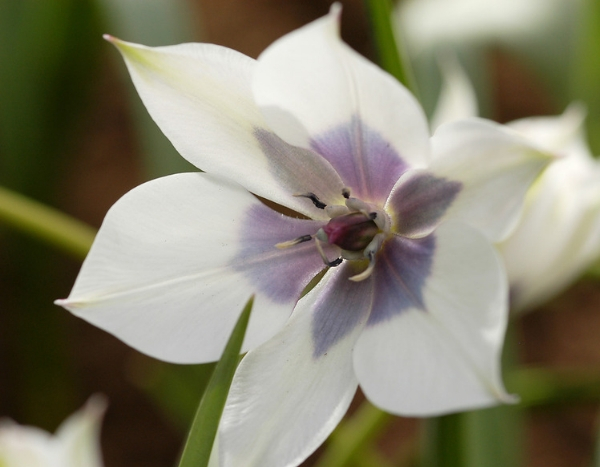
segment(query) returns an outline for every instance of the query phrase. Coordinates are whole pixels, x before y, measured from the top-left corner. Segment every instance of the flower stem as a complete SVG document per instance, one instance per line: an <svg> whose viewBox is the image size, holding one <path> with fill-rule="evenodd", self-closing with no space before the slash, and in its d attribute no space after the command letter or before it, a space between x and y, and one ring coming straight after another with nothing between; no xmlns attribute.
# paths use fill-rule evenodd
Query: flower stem
<svg viewBox="0 0 600 467"><path fill-rule="evenodd" d="M366 6L370 18L373 37L378 55L380 66L396 78L416 96L418 94L411 68L400 37L394 35L392 20L392 2L389 0L366 0Z"/></svg>
<svg viewBox="0 0 600 467"><path fill-rule="evenodd" d="M330 437L327 448L316 465L316 467L339 467L350 465L350 463L367 444L377 436L394 416L375 407L365 399L352 417L340 424Z"/></svg>
<svg viewBox="0 0 600 467"><path fill-rule="evenodd" d="M57 210L0 186L0 220L13 227L25 233L49 243L61 249L65 252L79 259L85 258L95 237L95 229Z"/></svg>

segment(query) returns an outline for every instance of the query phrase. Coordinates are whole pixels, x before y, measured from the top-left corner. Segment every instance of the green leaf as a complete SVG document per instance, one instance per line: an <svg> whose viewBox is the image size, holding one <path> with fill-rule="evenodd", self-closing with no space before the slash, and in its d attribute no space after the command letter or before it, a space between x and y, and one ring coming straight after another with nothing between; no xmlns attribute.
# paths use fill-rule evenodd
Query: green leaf
<svg viewBox="0 0 600 467"><path fill-rule="evenodd" d="M588 107L587 132L590 146L594 154L600 154L600 85L600 63L597 59L600 55L600 3L596 0L583 0L581 4L581 10L577 29L576 50L571 71L571 99L582 99Z"/></svg>
<svg viewBox="0 0 600 467"><path fill-rule="evenodd" d="M207 386L216 364L215 362L195 365L183 365L169 363L147 358L140 355L132 359L130 367L130 379L139 389L149 396L162 411L165 417L170 421L174 428L184 433L188 431L198 406L198 394L203 392Z"/></svg>
<svg viewBox="0 0 600 467"><path fill-rule="evenodd" d="M392 14L392 2L389 0L366 0L366 5L370 18L373 37L376 47L378 53L379 63L381 67L395 77L399 81L416 95L417 91L411 68L402 44L397 36L394 35L391 16Z"/></svg>
<svg viewBox="0 0 600 467"><path fill-rule="evenodd" d="M425 421L424 449L423 454L423 467L510 467L522 465L523 413L523 405L502 405L491 408L443 416ZM517 363L515 330L513 325L508 326L503 355L503 367L505 372ZM508 384L509 391L522 395L519 390L523 387Z"/></svg>
<svg viewBox="0 0 600 467"><path fill-rule="evenodd" d="M208 464L222 413L238 362L241 349L253 304L254 297L251 297L242 312L225 348L221 359L217 364L207 388L200 403L186 442L179 465L179 467L204 467Z"/></svg>
<svg viewBox="0 0 600 467"><path fill-rule="evenodd" d="M355 461L360 458L363 452L368 452L366 448L388 425L394 416L373 406L368 400L364 400L362 404L353 415L342 422L331 435L325 451L317 463L317 467L341 467L351 465L351 462ZM376 465L385 465L381 463Z"/></svg>
<svg viewBox="0 0 600 467"><path fill-rule="evenodd" d="M27 234L47 242L69 254L83 260L91 247L95 234L95 229L57 210L0 186L0 224L5 223Z"/></svg>
<svg viewBox="0 0 600 467"><path fill-rule="evenodd" d="M518 406L499 406L488 409L442 416L425 421L425 435L426 444L423 451L423 466L428 467L510 467L521 465L522 411Z"/></svg>
<svg viewBox="0 0 600 467"><path fill-rule="evenodd" d="M595 446L594 459L592 465L592 467L600 467L600 427L597 428Z"/></svg>

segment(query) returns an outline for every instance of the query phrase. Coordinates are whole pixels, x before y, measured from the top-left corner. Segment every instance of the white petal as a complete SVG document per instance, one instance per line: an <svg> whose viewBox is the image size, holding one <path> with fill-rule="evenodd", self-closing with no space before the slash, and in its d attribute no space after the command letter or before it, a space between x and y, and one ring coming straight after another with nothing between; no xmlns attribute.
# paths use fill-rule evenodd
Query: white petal
<svg viewBox="0 0 600 467"><path fill-rule="evenodd" d="M100 424L106 408L106 402L101 396L93 396L80 411L75 413L62 423L56 433L56 441L61 445L64 465L75 467L79 466L94 467L102 467L103 464L100 446Z"/></svg>
<svg viewBox="0 0 600 467"><path fill-rule="evenodd" d="M10 420L0 420L0 464L4 467L20 467L24 466L33 467L60 467L59 449L55 445L54 440L50 434L36 427L21 426Z"/></svg>
<svg viewBox="0 0 600 467"><path fill-rule="evenodd" d="M511 284L511 305L518 311L533 307L559 293L600 255L600 165L591 158L584 159L576 154L570 154L548 168L528 193L524 211L517 227L506 240L499 245Z"/></svg>
<svg viewBox="0 0 600 467"><path fill-rule="evenodd" d="M410 39L409 43L417 53L438 46L459 45L467 43L480 43L501 42L515 43L538 34L546 28L560 11L561 0L411 0L400 2L397 15L399 31Z"/></svg>
<svg viewBox="0 0 600 467"><path fill-rule="evenodd" d="M378 314L387 318L370 322L356 344L354 355L355 371L362 389L371 402L390 412L403 415L427 416L487 406L511 399L504 393L500 373L500 354L508 315L506 280L498 258L493 249L479 232L461 223L445 223L436 230L434 260L423 290L423 308L407 307L396 313L374 310ZM376 294L385 293L385 289L376 289Z"/></svg>
<svg viewBox="0 0 600 467"><path fill-rule="evenodd" d="M54 436L36 427L24 426L19 425L9 420L3 420L0 424L0 466L5 467L102 467L102 460L99 441L100 424L106 405L102 398L95 396L88 402L84 408L72 415L62 423Z"/></svg>
<svg viewBox="0 0 600 467"><path fill-rule="evenodd" d="M300 301L294 313L282 331L260 347L248 353L237 370L224 413L220 435L220 458L223 466L293 467L299 464L322 443L341 419L352 399L357 385L352 366L352 347L366 320L372 297L371 285L367 281L355 283L347 279L356 272L347 262L340 267L330 270L319 284ZM353 325L348 328L347 321L352 321Z"/></svg>
<svg viewBox="0 0 600 467"><path fill-rule="evenodd" d="M436 107L431 120L431 127L434 132L442 124L466 118L478 116L478 105L475 91L467 75L461 66L455 54L448 53L439 60L443 79L442 86Z"/></svg>
<svg viewBox="0 0 600 467"><path fill-rule="evenodd" d="M506 237L515 226L521 211L526 192L537 175L552 161L553 157L508 128L485 120L475 118L444 124L437 130L432 139L434 159L430 168L434 174L463 184L460 193L447 212L447 218L454 218L466 222L479 229L491 240L498 241Z"/></svg>
<svg viewBox="0 0 600 467"><path fill-rule="evenodd" d="M414 97L392 77L359 55L342 42L339 36L340 8L334 5L328 15L283 37L275 42L260 55L253 82L253 91L257 103L261 108L269 125L285 140L291 144L304 147L311 147L311 139L342 124L349 123L352 118L358 118L366 127L374 130L393 147L400 157L410 165L423 166L429 158L428 132L427 121L420 106ZM362 135L360 127L356 132L355 144L361 144Z"/></svg>
<svg viewBox="0 0 600 467"><path fill-rule="evenodd" d="M556 116L529 117L510 122L506 125L540 147L550 152L591 160L592 155L585 141L584 130L584 123L586 115L586 109L580 102L574 102L567 107L563 114Z"/></svg>
<svg viewBox="0 0 600 467"><path fill-rule="evenodd" d="M129 192L110 209L68 299L56 302L75 314L112 333L140 351L165 360L179 362L204 362L218 359L238 316L251 294L256 293L255 305L244 345L245 349L254 347L267 339L284 324L304 287L324 266L314 245L306 244L284 250L274 247L277 243L317 231L322 223L285 217L266 207L238 184L207 174L178 174L146 183Z"/></svg>
<svg viewBox="0 0 600 467"><path fill-rule="evenodd" d="M542 175L528 193L523 214L516 229L499 247L505 263L511 285L511 304L514 310L520 311L534 307L558 293L579 275L595 259L600 255L600 164L593 158L585 140L583 125L586 113L585 108L579 103L572 103L561 116L530 117L507 124L513 129L547 150L561 155L562 159L552 164Z"/></svg>
<svg viewBox="0 0 600 467"><path fill-rule="evenodd" d="M323 212L317 209L308 200L292 196L299 193L316 192L324 200L339 198L343 184L328 162L312 152L291 147L276 137L268 127L253 100L250 87L256 61L235 51L211 44L183 44L175 46L152 48L111 39L123 55L135 85L150 114L180 153L193 164L207 172L231 178L252 192L314 218L323 217Z"/></svg>

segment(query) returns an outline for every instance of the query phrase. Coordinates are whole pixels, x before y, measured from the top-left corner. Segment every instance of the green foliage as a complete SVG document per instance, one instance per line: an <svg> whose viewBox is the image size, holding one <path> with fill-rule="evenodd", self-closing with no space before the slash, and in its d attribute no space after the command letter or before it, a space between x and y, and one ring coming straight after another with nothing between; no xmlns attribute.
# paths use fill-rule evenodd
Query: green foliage
<svg viewBox="0 0 600 467"><path fill-rule="evenodd" d="M203 395L187 439L180 462L178 467L204 467L208 465L213 445L221 417L238 362L241 349L253 304L254 297L251 297L243 311L229 339L220 361L216 365L213 375Z"/></svg>

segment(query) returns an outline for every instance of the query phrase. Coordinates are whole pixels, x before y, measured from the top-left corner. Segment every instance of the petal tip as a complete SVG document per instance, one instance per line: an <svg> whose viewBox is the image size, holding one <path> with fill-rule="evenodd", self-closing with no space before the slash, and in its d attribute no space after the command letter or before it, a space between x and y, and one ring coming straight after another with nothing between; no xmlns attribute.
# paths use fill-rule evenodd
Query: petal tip
<svg viewBox="0 0 600 467"><path fill-rule="evenodd" d="M94 415L98 417L102 416L106 410L108 406L108 398L104 394L98 393L94 393L88 400L85 405L86 410L88 410Z"/></svg>
<svg viewBox="0 0 600 467"><path fill-rule="evenodd" d="M342 4L339 2L334 2L331 6L329 11L329 15L339 21L341 17L342 8Z"/></svg>
<svg viewBox="0 0 600 467"><path fill-rule="evenodd" d="M501 403L515 405L513 404L518 404L522 401L521 400L520 396L516 394L510 394L506 392L503 391L497 394L498 399Z"/></svg>

